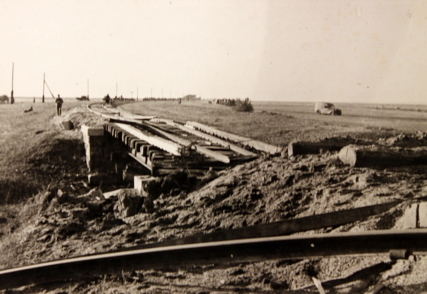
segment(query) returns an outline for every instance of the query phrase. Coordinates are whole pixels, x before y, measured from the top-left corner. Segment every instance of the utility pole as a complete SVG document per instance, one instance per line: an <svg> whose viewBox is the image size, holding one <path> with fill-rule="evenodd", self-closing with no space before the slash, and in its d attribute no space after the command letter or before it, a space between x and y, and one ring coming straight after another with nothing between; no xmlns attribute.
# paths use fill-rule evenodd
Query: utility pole
<svg viewBox="0 0 427 294"><path fill-rule="evenodd" d="M13 93L14 95L13 91L14 93L13 89L14 73L14 62L12 65L12 86L11 95L10 104L14 104L14 98Z"/></svg>
<svg viewBox="0 0 427 294"><path fill-rule="evenodd" d="M45 101L44 90L45 92L45 74L44 72L43 86L43 90L42 103L46 102Z"/></svg>
<svg viewBox="0 0 427 294"><path fill-rule="evenodd" d="M133 91L130 91L131 95L131 100L132 98Z"/></svg>

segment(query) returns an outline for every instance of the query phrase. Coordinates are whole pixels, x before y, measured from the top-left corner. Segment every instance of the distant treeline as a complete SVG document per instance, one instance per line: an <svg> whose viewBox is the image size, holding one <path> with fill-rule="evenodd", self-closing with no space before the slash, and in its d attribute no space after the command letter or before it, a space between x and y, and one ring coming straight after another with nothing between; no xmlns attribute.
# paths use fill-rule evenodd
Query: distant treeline
<svg viewBox="0 0 427 294"><path fill-rule="evenodd" d="M187 95L182 97L174 98L166 98L148 97L142 99L145 101L186 101L201 100L201 97L196 97L198 96L194 95L190 94L192 95Z"/></svg>
<svg viewBox="0 0 427 294"><path fill-rule="evenodd" d="M241 99L236 98L238 99L229 99L225 98L223 99L214 99L214 102L217 104L228 106L231 106L232 107L236 105L236 101Z"/></svg>
<svg viewBox="0 0 427 294"><path fill-rule="evenodd" d="M403 106L387 106L383 105L379 106L378 105L375 107L367 107L372 109L372 108L380 110L394 110L405 111L422 112L427 112L427 110L425 107L424 109L420 108L416 108L410 107L410 108Z"/></svg>
<svg viewBox="0 0 427 294"><path fill-rule="evenodd" d="M243 101L239 98L232 99L228 99L224 98L225 99L214 99L214 102L217 104L228 106L232 107L235 110L239 112L251 112L253 111L253 107L251 102L248 97L247 99L246 97Z"/></svg>
<svg viewBox="0 0 427 294"><path fill-rule="evenodd" d="M142 99L144 100L142 101L176 101L180 99L183 99L181 98L160 98L150 97L146 97Z"/></svg>

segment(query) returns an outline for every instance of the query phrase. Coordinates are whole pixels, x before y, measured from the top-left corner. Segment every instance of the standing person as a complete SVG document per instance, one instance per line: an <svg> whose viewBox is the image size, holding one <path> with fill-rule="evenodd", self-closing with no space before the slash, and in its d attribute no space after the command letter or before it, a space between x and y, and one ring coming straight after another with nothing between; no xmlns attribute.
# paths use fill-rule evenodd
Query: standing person
<svg viewBox="0 0 427 294"><path fill-rule="evenodd" d="M55 101L55 102L57 105L57 115L60 116L62 112L62 106L63 102L62 97L61 99L59 94L58 93L58 97Z"/></svg>
<svg viewBox="0 0 427 294"><path fill-rule="evenodd" d="M110 101L111 99L108 93L103 99L105 103L106 104L110 104Z"/></svg>

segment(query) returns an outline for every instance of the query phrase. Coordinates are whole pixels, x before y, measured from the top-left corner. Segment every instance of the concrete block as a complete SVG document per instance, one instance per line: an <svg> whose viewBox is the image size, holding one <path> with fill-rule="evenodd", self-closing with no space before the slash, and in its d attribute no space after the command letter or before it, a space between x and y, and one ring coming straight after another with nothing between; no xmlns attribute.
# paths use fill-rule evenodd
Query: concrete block
<svg viewBox="0 0 427 294"><path fill-rule="evenodd" d="M418 208L419 222L419 227L423 228L427 228L427 202L422 202L418 204Z"/></svg>
<svg viewBox="0 0 427 294"><path fill-rule="evenodd" d="M103 136L104 134L104 128L102 127L92 127L84 125L81 126L81 130L83 134L83 135L92 136Z"/></svg>
<svg viewBox="0 0 427 294"><path fill-rule="evenodd" d="M88 182L90 186L100 185L101 181L104 184L116 184L117 182L117 178L114 176L102 174L89 174L88 177Z"/></svg>
<svg viewBox="0 0 427 294"><path fill-rule="evenodd" d="M64 130L72 130L74 127L73 123L70 121L63 121L61 124Z"/></svg>
<svg viewBox="0 0 427 294"><path fill-rule="evenodd" d="M104 131L104 127L91 127L84 125L82 125L81 129L83 136L86 154L86 163L90 171L97 168L102 166L99 164L103 161Z"/></svg>
<svg viewBox="0 0 427 294"><path fill-rule="evenodd" d="M134 176L134 189L138 191L139 193L143 194L145 189L145 185L150 181L155 180L156 178L149 175L136 175L138 176Z"/></svg>
<svg viewBox="0 0 427 294"><path fill-rule="evenodd" d="M417 228L417 217L418 205L417 203L413 203L406 209L402 218L403 218L403 229L410 229Z"/></svg>

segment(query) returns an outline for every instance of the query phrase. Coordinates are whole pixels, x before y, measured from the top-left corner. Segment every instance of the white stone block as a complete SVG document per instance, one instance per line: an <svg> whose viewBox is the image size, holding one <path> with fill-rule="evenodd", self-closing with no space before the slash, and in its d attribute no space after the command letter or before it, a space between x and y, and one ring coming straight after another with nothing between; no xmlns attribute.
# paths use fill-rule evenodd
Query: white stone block
<svg viewBox="0 0 427 294"><path fill-rule="evenodd" d="M145 186L148 182L156 179L156 178L149 175L136 175L138 176L134 176L134 189L138 191L139 193L143 194L144 192Z"/></svg>
<svg viewBox="0 0 427 294"><path fill-rule="evenodd" d="M427 202L422 202L418 204L419 218L419 227L423 228L427 228Z"/></svg>
<svg viewBox="0 0 427 294"><path fill-rule="evenodd" d="M412 229L417 228L417 215L418 205L417 203L413 203L406 209L402 218L403 218L403 223L404 229Z"/></svg>
<svg viewBox="0 0 427 294"><path fill-rule="evenodd" d="M89 126L83 125L81 126L81 130L83 134L83 135L90 136L103 136L104 134L104 128L102 127L91 127Z"/></svg>

